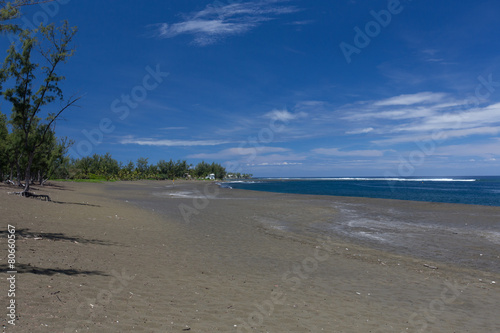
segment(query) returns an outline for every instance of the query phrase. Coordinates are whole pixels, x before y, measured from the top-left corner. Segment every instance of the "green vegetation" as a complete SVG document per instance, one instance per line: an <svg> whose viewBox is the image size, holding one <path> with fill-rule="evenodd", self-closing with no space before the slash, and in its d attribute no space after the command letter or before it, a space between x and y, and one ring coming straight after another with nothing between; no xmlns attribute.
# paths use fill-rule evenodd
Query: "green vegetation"
<svg viewBox="0 0 500 333"><path fill-rule="evenodd" d="M159 180L185 178L186 179L207 179L211 173L217 179L224 179L227 173L225 169L222 165L215 163L209 164L205 162L200 162L194 167L185 160L171 161L160 160L157 164L149 164L147 158L140 157L135 163L131 162L125 165L112 158L111 153L103 155L95 154L92 156L72 160L59 167L53 177L57 179L84 180L94 180L98 181L107 180L137 180L142 179Z"/></svg>
<svg viewBox="0 0 500 333"><path fill-rule="evenodd" d="M81 181L126 180L151 179L174 179L178 178L197 179L223 179L227 174L225 168L219 164L202 162L193 167L185 161L160 161L156 164L149 164L148 158L139 158L136 163L130 162L125 165L112 158L111 154L95 155L78 159L71 159L67 156L68 148L74 143L67 138L56 138L55 125L61 114L77 102L79 97L64 98L62 90L59 85L66 78L57 73L62 65L72 57L74 49L71 45L77 30L65 21L59 26L53 24L45 25L41 24L38 28L24 29L12 22L21 16L21 9L25 6L47 2L51 0L20 0L4 1L0 0L0 32L5 32L15 37L9 48L3 65L0 69L0 95L11 105L10 118L0 112L0 181L8 180L12 183L25 187L22 194L27 195L31 184L37 182L42 185L47 179L59 179ZM238 177L231 174L231 178Z"/></svg>
<svg viewBox="0 0 500 333"><path fill-rule="evenodd" d="M14 0L10 1L0 0L0 31L17 32L21 31L18 25L11 23L7 23L10 21L21 16L21 8L27 6L49 2L52 0Z"/></svg>
<svg viewBox="0 0 500 333"><path fill-rule="evenodd" d="M55 135L55 122L65 110L74 104L79 98L64 99L62 90L59 85L65 78L56 72L74 53L71 43L78 29L69 26L67 22L63 22L59 28L53 24L45 25L41 24L37 29L21 29L17 25L5 23L0 25L0 29L16 35L18 43L12 43L8 50L7 55L0 71L0 83L8 87L1 89L1 93L6 101L12 105L10 121L0 113L0 155L3 159L0 163L0 175L2 179L10 167L10 177L12 181L15 168L18 184L24 178L24 187L23 194L27 193L35 177L41 182L43 178L51 175L64 160L64 155L68 145L68 140L58 141ZM9 21L20 16L19 7L39 3L39 1L17 0L9 2L0 1L0 22Z"/></svg>

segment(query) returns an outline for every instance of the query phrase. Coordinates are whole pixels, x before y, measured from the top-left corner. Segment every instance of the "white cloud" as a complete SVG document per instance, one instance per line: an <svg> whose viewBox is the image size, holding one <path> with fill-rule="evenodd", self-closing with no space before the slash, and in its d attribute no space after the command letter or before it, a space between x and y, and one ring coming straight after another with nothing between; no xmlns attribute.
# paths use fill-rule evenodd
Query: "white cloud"
<svg viewBox="0 0 500 333"><path fill-rule="evenodd" d="M375 107L373 104L351 112L343 119L354 121L358 121L374 119L400 120L421 118L430 117L434 115L442 109L448 107L446 106L441 107L437 105L433 106L406 107L390 108Z"/></svg>
<svg viewBox="0 0 500 333"><path fill-rule="evenodd" d="M375 144L382 145L386 145L410 142L429 141L437 141L445 139L459 138L474 135L497 135L500 131L500 127L480 127L476 128L453 130L442 130L429 132L426 134L406 135L396 136L392 138L372 141Z"/></svg>
<svg viewBox="0 0 500 333"><path fill-rule="evenodd" d="M284 122L286 122L297 119L307 117L307 113L303 112L293 113L291 113L286 110L278 110L276 109L272 111L265 114L264 117L269 118L273 120Z"/></svg>
<svg viewBox="0 0 500 333"><path fill-rule="evenodd" d="M455 145L442 146L437 148L435 153L436 155L451 156L482 157L488 159L494 158L493 156L500 157L500 140L496 139L495 140L488 142L475 143Z"/></svg>
<svg viewBox="0 0 500 333"><path fill-rule="evenodd" d="M161 24L158 28L159 37L166 38L171 38L181 34L191 34L195 35L195 43L202 46L214 43L218 37L225 35L232 35L242 33L247 31L255 25L248 23L231 23L220 20L192 20L184 22L168 25L167 23Z"/></svg>
<svg viewBox="0 0 500 333"><path fill-rule="evenodd" d="M383 156L384 155L384 151L376 150L358 150L346 151L342 151L341 152L339 148L315 148L317 149L313 149L313 152L318 154L332 156L340 156L344 157L351 156L377 157Z"/></svg>
<svg viewBox="0 0 500 333"><path fill-rule="evenodd" d="M420 93L412 94L406 94L379 101L374 103L375 106L391 106L404 105L425 104L432 104L441 101L447 95L442 93L424 92Z"/></svg>
<svg viewBox="0 0 500 333"><path fill-rule="evenodd" d="M292 162L288 162L284 161L286 162L280 162L270 163L266 162L257 164L247 164L247 166L285 166L298 165L302 165L303 163Z"/></svg>
<svg viewBox="0 0 500 333"><path fill-rule="evenodd" d="M127 137L120 140L119 141L120 144L134 144L144 146L165 146L169 147L180 146L212 146L225 144L229 143L228 141L214 140L159 140L147 138L136 139L132 137Z"/></svg>
<svg viewBox="0 0 500 333"><path fill-rule="evenodd" d="M400 128L401 131L429 131L443 129L463 129L477 127L500 122L500 102L483 108L478 108L461 112L451 112L430 117L426 119L420 124L403 127Z"/></svg>
<svg viewBox="0 0 500 333"><path fill-rule="evenodd" d="M277 147L269 147L261 146L263 147L239 148L231 148L227 149L214 153L202 153L190 155L187 157L192 158L211 158L216 159L225 158L244 157L248 158L248 156L255 156L259 154L265 154L285 152L289 151L289 149Z"/></svg>
<svg viewBox="0 0 500 333"><path fill-rule="evenodd" d="M346 132L346 134L365 134L373 131L375 129L371 127L368 128L360 129L349 131Z"/></svg>
<svg viewBox="0 0 500 333"><path fill-rule="evenodd" d="M244 33L258 26L263 22L271 20L277 16L296 12L297 8L293 6L284 6L279 4L285 0L261 0L222 5L224 6L209 5L203 10L191 14L182 22L171 24L164 23L157 25L156 33L161 38L172 38L184 34L193 35L195 44L202 46L212 44L221 38Z"/></svg>
<svg viewBox="0 0 500 333"><path fill-rule="evenodd" d="M308 158L306 155L295 154L291 153L285 154L272 154L266 155L248 156L248 158L238 161L243 164L250 165L292 165L292 163L300 163Z"/></svg>
<svg viewBox="0 0 500 333"><path fill-rule="evenodd" d="M315 21L313 20L305 20L301 21L295 21L290 23L290 24L295 25L300 25L298 26L313 24L311 23L315 23Z"/></svg>
<svg viewBox="0 0 500 333"><path fill-rule="evenodd" d="M388 145L429 140L438 141L446 139L461 138L476 135L491 136L500 134L500 103L484 106L468 107L468 104L461 103L444 93L423 92L409 95L401 95L380 101L370 102L361 102L346 107L346 114L342 119L352 122L356 122L357 127L361 124L370 125L367 129L376 127L376 133L380 138L371 142L380 145ZM364 134L365 128L344 132L350 134ZM439 135L439 139L435 139Z"/></svg>

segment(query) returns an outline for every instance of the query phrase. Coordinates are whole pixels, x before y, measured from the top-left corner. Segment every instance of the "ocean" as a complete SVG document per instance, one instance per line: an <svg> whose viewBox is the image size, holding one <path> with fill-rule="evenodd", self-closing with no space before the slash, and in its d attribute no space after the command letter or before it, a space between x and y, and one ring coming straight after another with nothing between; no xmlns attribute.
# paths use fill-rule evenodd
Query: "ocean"
<svg viewBox="0 0 500 333"><path fill-rule="evenodd" d="M469 176L465 177L424 177L402 178L368 178L364 177L354 178L288 178L284 179L270 178L259 178L246 181L229 181L221 184L221 186L242 189L271 192L320 195L360 197L449 203L495 206L500 206L500 176L484 176L478 177Z"/></svg>

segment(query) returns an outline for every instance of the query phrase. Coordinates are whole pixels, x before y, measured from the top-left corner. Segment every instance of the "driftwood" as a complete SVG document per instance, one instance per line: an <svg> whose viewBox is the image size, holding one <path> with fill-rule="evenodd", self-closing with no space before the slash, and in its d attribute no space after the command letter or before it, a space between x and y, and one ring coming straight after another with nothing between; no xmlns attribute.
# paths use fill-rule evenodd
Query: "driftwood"
<svg viewBox="0 0 500 333"><path fill-rule="evenodd" d="M47 195L38 195L31 192L10 192L7 194L12 194L19 195L25 197L37 198L43 200L47 201L51 201L50 197Z"/></svg>
<svg viewBox="0 0 500 333"><path fill-rule="evenodd" d="M4 182L8 185L12 185L15 186L24 187L25 185L21 183L17 184L11 180L7 180Z"/></svg>

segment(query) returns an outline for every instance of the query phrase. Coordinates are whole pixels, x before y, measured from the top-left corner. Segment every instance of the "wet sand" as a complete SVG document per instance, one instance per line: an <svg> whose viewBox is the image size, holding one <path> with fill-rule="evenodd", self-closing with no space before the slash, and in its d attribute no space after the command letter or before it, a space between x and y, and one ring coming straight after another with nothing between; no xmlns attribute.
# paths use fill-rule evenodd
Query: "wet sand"
<svg viewBox="0 0 500 333"><path fill-rule="evenodd" d="M77 183L58 183L53 187L40 189L37 193L50 195L55 202L46 202L7 195L13 189L0 184L0 212L4 226L0 228L1 255L0 268L7 271L7 224L15 225L17 239L16 312L18 316L15 328L8 324L6 315L1 316L5 332L254 332L499 332L498 308L500 300L498 264L500 255L491 225L499 214L500 208L369 199L310 196L221 189L210 182L123 182L99 184ZM405 243L386 222L410 223L405 232L426 221L433 227L415 231L412 242ZM473 242L476 227L485 229L484 242ZM8 283L2 278L0 292L6 308ZM472 215L480 226L459 226L468 220ZM372 237L401 241L384 243ZM452 223L454 228L435 227ZM453 242L448 230L459 238Z"/></svg>

